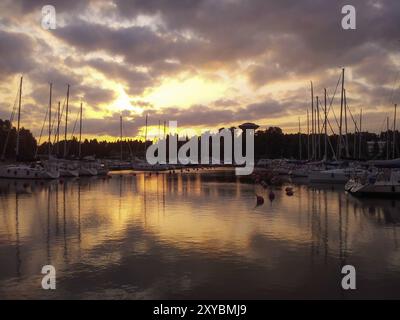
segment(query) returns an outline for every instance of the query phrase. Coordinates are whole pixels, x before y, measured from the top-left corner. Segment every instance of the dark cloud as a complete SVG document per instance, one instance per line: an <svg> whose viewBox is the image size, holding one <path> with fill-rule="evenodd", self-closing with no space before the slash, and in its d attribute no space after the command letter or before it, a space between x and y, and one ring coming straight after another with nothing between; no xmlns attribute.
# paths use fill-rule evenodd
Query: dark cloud
<svg viewBox="0 0 400 320"><path fill-rule="evenodd" d="M33 68L35 64L34 60L31 55L33 48L33 43L31 39L27 36L21 33L11 32L6 32L0 29L0 80L1 80L10 75L27 72Z"/></svg>
<svg viewBox="0 0 400 320"><path fill-rule="evenodd" d="M71 13L72 11L76 11L84 8L88 5L90 1L86 0L76 0L72 1L56 0L5 0L7 7L18 11L23 14L27 14L37 12L40 17L41 8L46 5L53 5L59 13Z"/></svg>
<svg viewBox="0 0 400 320"><path fill-rule="evenodd" d="M126 61L139 65L144 65L175 58L174 51L177 50L177 44L172 43L171 38L170 40L160 36L146 27L131 27L115 29L99 24L94 24L88 23L82 20L77 21L77 22L58 29L54 31L55 35L63 40L79 49L87 51L103 51L124 57Z"/></svg>
<svg viewBox="0 0 400 320"><path fill-rule="evenodd" d="M144 89L152 87L154 84L152 77L148 73L135 70L128 65L122 63L112 62L106 61L102 59L93 59L86 62L86 64L96 69L102 73L106 76L113 79L122 81L126 85L128 93L134 95L143 93Z"/></svg>
<svg viewBox="0 0 400 320"><path fill-rule="evenodd" d="M208 0L188 1L138 0L139 1L115 0L120 16L133 18L140 14L160 16L164 25L159 25L155 31L147 27L109 28L103 25L94 25L80 20L56 31L57 36L80 49L87 51L97 51L102 50L124 57L127 62L136 65L144 65L161 71L163 64L174 71L180 69L222 66L226 68L235 68L235 62L245 59L261 59L261 61L249 68L249 79L257 86L274 81L306 76L315 77L326 68L357 65L359 61L371 53L371 42L382 51L390 51L394 49L400 24L396 10L400 8L399 2L393 0L381 1L350 1L357 9L357 19L358 23L356 31L343 31L340 25L341 17L341 7L350 2L338 1L307 0L269 1L262 0L242 1L212 1ZM177 60L178 64L165 63L168 60ZM185 32L191 36L185 37Z"/></svg>
<svg viewBox="0 0 400 320"><path fill-rule="evenodd" d="M100 104L112 102L115 98L116 97L116 93L112 90L96 87L84 85L79 87L80 91L83 96L82 99L85 104L90 104L92 107L96 108L97 105Z"/></svg>
<svg viewBox="0 0 400 320"><path fill-rule="evenodd" d="M272 99L268 99L260 103L250 104L244 107L237 107L233 109L228 107L220 107L216 108L211 106L199 105L195 105L185 109L173 107L165 108L158 110L150 108L145 111L148 114L150 118L159 119L176 120L180 126L207 126L216 127L220 125L224 125L234 123L241 123L251 121L255 121L266 118L275 119L282 116L287 115L294 109L298 107L295 102L279 102Z"/></svg>

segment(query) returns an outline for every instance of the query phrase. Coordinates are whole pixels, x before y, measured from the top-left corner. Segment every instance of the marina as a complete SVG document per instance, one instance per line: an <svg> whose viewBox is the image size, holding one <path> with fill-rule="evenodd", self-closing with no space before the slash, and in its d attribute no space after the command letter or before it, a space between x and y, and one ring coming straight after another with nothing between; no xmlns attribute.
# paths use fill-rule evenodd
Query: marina
<svg viewBox="0 0 400 320"><path fill-rule="evenodd" d="M202 0L141 0L17 1L3 0L0 5L0 300L153 300L145 303L134 301L130 312L136 317L143 310L147 318L189 318L200 317L257 319L256 314L272 314L263 300L311 300L400 299L400 144L398 114L400 83L399 0L342 1Z"/></svg>

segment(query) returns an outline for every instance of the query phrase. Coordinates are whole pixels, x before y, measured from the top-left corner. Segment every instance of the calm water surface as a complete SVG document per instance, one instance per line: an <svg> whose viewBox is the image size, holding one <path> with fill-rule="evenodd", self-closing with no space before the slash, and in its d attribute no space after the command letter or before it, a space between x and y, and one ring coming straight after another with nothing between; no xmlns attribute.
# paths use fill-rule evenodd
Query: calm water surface
<svg viewBox="0 0 400 320"><path fill-rule="evenodd" d="M151 175L126 173L112 175L111 179L103 178L68 180L61 182L39 182L0 180L0 298L128 299L254 298L400 298L400 200L355 199L342 191L343 187L295 185L294 196L286 196L284 189L275 189L276 199L270 204L267 191L256 185L237 180L230 171L219 170L214 172ZM341 290L341 267L347 263L357 268L357 290L350 292ZM57 289L51 292L41 289L41 267L47 264L53 264L57 271ZM255 192L264 195L266 200L264 205L255 208Z"/></svg>

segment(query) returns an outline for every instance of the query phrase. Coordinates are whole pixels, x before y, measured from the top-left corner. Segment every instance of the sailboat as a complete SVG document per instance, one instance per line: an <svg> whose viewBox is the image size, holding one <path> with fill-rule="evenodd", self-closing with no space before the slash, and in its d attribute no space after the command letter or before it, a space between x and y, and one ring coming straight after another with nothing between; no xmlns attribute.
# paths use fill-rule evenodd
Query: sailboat
<svg viewBox="0 0 400 320"><path fill-rule="evenodd" d="M345 189L348 192L356 196L369 196L392 197L396 197L396 198L400 196L400 170L391 170L387 169L383 171L380 171L376 174L352 179L346 184Z"/></svg>
<svg viewBox="0 0 400 320"><path fill-rule="evenodd" d="M87 176L106 175L108 172L108 168L103 164L92 156L87 156L83 158L82 157L82 124L83 108L83 104L81 101L80 108L80 122L79 129L80 127L79 136L79 149L78 153L79 163L79 175L82 176Z"/></svg>
<svg viewBox="0 0 400 320"><path fill-rule="evenodd" d="M393 159L369 161L367 164L372 167L369 174L353 178L345 185L345 191L356 196L368 196L389 197L400 198L400 158L396 158L396 132L397 104L395 104L393 139Z"/></svg>
<svg viewBox="0 0 400 320"><path fill-rule="evenodd" d="M57 159L56 162L57 162L61 177L78 177L79 175L79 168L77 164L74 161L62 159Z"/></svg>
<svg viewBox="0 0 400 320"><path fill-rule="evenodd" d="M51 157L51 147L50 149L51 141L51 89L50 90L49 113L49 143L48 141L49 147L49 160L48 162L57 166L61 177L79 177L79 169L76 162L66 159L64 153L64 159L59 159ZM69 97L69 91L70 87L69 84L67 88L66 107L66 118L65 133L65 137L67 134L68 109ZM59 132L60 118L60 114L58 114L57 122L58 120L57 131L56 133L58 136ZM51 88L51 83L49 87ZM66 151L66 148L63 150ZM60 112L60 110L57 111Z"/></svg>
<svg viewBox="0 0 400 320"><path fill-rule="evenodd" d="M26 164L13 164L0 167L0 178L25 179L55 179L59 178L59 171L57 166L48 162L42 164L38 163ZM20 144L20 126L22 94L22 89L23 77L20 78L19 95L18 109L17 120L17 128L16 151L16 158L18 161L20 154L19 155ZM4 148L5 151L6 144ZM4 157L4 151L3 154Z"/></svg>
<svg viewBox="0 0 400 320"><path fill-rule="evenodd" d="M25 179L55 179L59 178L59 175L58 167L46 164L45 165L33 164L29 165L25 164L14 164L0 167L0 178Z"/></svg>

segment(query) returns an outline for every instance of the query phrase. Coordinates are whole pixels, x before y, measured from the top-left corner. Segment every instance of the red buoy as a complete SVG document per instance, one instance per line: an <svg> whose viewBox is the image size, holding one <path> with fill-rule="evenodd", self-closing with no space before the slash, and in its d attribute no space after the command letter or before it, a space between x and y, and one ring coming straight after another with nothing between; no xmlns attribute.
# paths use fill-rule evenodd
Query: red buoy
<svg viewBox="0 0 400 320"><path fill-rule="evenodd" d="M275 199L275 195L273 191L271 190L269 193L269 199L271 202Z"/></svg>
<svg viewBox="0 0 400 320"><path fill-rule="evenodd" d="M257 206L264 204L264 198L261 196L256 194Z"/></svg>

